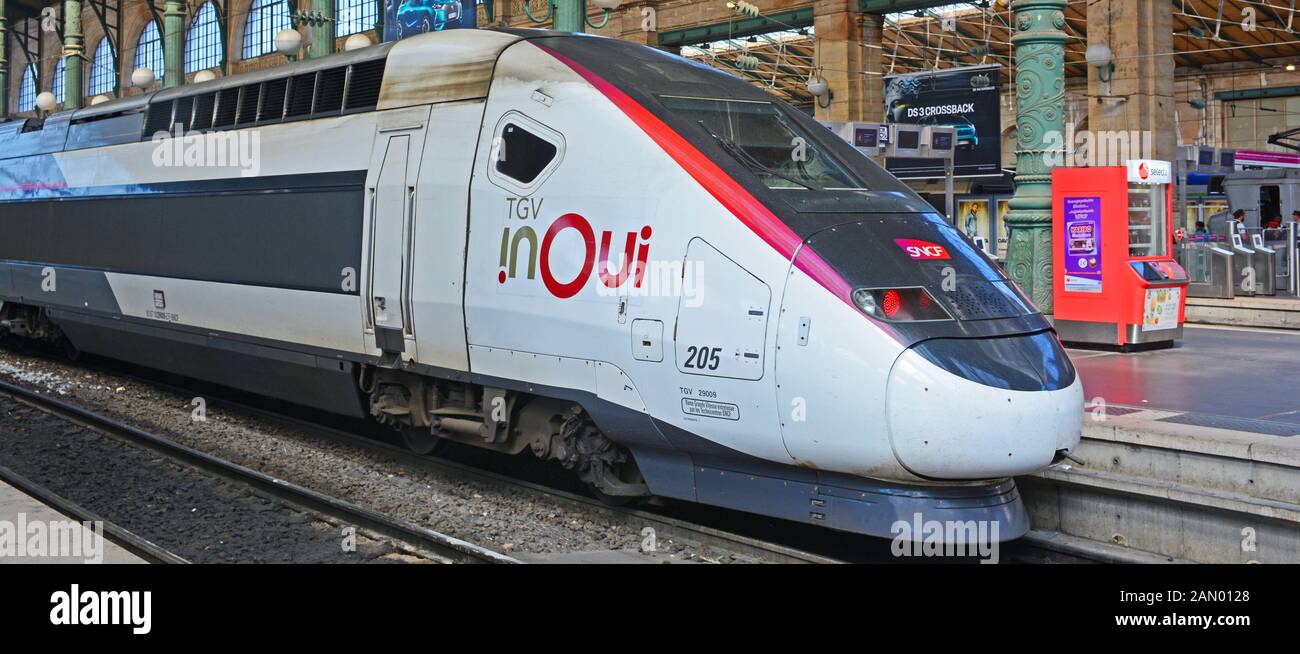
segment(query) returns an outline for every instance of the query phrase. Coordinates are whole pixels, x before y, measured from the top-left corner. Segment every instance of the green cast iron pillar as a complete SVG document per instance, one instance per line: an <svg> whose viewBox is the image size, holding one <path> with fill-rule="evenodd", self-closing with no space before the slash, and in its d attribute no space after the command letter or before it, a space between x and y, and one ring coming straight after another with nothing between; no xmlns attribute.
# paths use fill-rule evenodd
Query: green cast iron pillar
<svg viewBox="0 0 1300 654"><path fill-rule="evenodd" d="M553 17L553 26L555 30L569 32L585 32L584 23L586 11L586 0L554 0Z"/></svg>
<svg viewBox="0 0 1300 654"><path fill-rule="evenodd" d="M313 20L309 22L311 26L311 43L308 53L308 58L313 59L326 56L334 52L336 24L334 20L335 13L334 4L335 0L310 0L311 14Z"/></svg>
<svg viewBox="0 0 1300 654"><path fill-rule="evenodd" d="M184 79L183 69L184 55L184 37L186 9L184 2L180 0L167 0L164 6L162 43L163 47L164 63L163 78L161 84L161 88L169 88L181 85Z"/></svg>
<svg viewBox="0 0 1300 654"><path fill-rule="evenodd" d="M530 21L539 24L543 24L549 19L552 23L552 28L557 31L576 32L584 32L587 25L598 30L608 24L611 11L603 10L600 22L593 22L588 19L586 0L546 0L546 14L542 16L534 14L529 0L525 0L523 6L525 14ZM488 16L491 21L492 12L488 11Z"/></svg>
<svg viewBox="0 0 1300 654"><path fill-rule="evenodd" d="M1006 220L1011 230L1007 264L1009 274L1044 313L1053 312L1053 281L1051 220L1052 216L1051 172L1056 162L1063 161L1063 151L1047 149L1052 134L1056 143L1063 143L1065 107L1064 58L1066 0L1014 0L1015 33L1011 40L1015 50L1016 71L1017 155L1016 191L1010 202Z"/></svg>
<svg viewBox="0 0 1300 654"><path fill-rule="evenodd" d="M84 56L84 39L81 26L81 0L63 0L64 18L64 32L63 55L65 62L64 95L63 109L76 109L82 107L82 76Z"/></svg>
<svg viewBox="0 0 1300 654"><path fill-rule="evenodd" d="M8 45L7 36L7 20L5 16L6 6L6 0L0 0L0 120L7 118L9 114L9 64L7 56Z"/></svg>

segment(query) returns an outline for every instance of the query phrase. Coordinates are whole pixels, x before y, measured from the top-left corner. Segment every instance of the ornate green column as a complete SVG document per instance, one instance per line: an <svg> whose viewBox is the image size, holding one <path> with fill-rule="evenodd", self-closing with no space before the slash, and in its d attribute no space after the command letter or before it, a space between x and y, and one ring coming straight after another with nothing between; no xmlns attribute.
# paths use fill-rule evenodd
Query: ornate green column
<svg viewBox="0 0 1300 654"><path fill-rule="evenodd" d="M161 84L161 88L169 88L181 85L184 79L184 38L186 10L185 4L180 0L167 0L164 6L162 40L164 63L163 79Z"/></svg>
<svg viewBox="0 0 1300 654"><path fill-rule="evenodd" d="M81 24L81 0L63 0L64 17L64 32L63 55L65 61L64 98L62 109L76 109L82 107L83 83L84 39Z"/></svg>
<svg viewBox="0 0 1300 654"><path fill-rule="evenodd" d="M1016 188L1006 220L1011 230L1007 264L1009 274L1044 313L1053 313L1053 298L1051 172L1056 162L1063 161L1063 152L1046 148L1049 134L1063 135L1065 130L1064 45L1066 41L1064 11L1068 0L1013 0L1012 7L1015 13L1015 33L1011 40L1015 49L1016 75L1015 81L1018 142Z"/></svg>
<svg viewBox="0 0 1300 654"><path fill-rule="evenodd" d="M554 4L553 13L553 28L558 31L573 32L585 32L584 22L586 11L586 0L552 0Z"/></svg>
<svg viewBox="0 0 1300 654"><path fill-rule="evenodd" d="M0 0L0 120L7 118L9 114L9 64L7 56L8 47L7 34L7 20L5 16L6 6L6 0Z"/></svg>
<svg viewBox="0 0 1300 654"><path fill-rule="evenodd" d="M335 42L335 17L334 0L311 0L311 10L314 15L326 19L312 23L312 33L311 46L309 50L309 58L313 59L329 55L334 52Z"/></svg>

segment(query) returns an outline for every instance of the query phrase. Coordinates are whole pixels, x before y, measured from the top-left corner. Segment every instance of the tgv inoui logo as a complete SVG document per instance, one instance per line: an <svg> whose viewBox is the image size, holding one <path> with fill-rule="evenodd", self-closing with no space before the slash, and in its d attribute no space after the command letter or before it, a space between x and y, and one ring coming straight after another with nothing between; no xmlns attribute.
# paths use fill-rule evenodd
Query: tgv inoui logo
<svg viewBox="0 0 1300 654"><path fill-rule="evenodd" d="M610 255L617 234L611 230L601 230L597 250L597 233L586 218L576 213L566 213L550 224L539 242L536 230L532 226L504 227L501 237L498 282L503 285L520 275L519 267L521 254L527 254L523 276L532 281L539 273L548 292L555 297L562 299L572 298L585 288L594 271L605 288L618 290L631 280L632 288L641 288L644 279L653 228L647 225L636 231L619 232L617 236L622 243L621 260L618 270L611 270ZM571 279L561 280L553 268L556 259L573 260L572 256L561 256L559 250L576 246L582 248L579 268ZM580 239L580 246L567 236L568 231ZM564 255L574 254L565 250Z"/></svg>

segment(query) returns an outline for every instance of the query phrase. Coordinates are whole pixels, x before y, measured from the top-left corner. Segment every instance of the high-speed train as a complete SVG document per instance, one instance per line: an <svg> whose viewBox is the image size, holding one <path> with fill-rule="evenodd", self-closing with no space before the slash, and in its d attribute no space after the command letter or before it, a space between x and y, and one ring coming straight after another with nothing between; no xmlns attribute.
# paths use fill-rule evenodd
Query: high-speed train
<svg viewBox="0 0 1300 654"><path fill-rule="evenodd" d="M998 268L908 188L807 116L741 80L655 49L606 38L528 30L456 30L425 35L259 72L119 99L74 111L0 124L0 326L10 332L347 415L368 416L399 429L410 447L426 453L444 439L559 461L606 498L670 497L882 537L899 521L997 521L1002 540L1022 536L1029 523L1012 477L1059 465L1081 439L1082 385L1049 324Z"/></svg>

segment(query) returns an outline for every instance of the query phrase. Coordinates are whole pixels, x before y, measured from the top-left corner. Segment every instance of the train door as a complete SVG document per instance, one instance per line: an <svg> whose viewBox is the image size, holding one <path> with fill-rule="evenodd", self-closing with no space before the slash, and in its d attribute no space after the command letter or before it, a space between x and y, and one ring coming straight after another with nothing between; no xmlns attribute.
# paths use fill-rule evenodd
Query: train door
<svg viewBox="0 0 1300 654"><path fill-rule="evenodd" d="M788 457L778 432L772 430L774 383L768 371L768 328L772 298L769 285L700 237L689 241L682 271L683 286L679 295L677 318L672 330L672 352L681 398L675 410L681 412L681 423L724 447L777 461Z"/></svg>
<svg viewBox="0 0 1300 654"><path fill-rule="evenodd" d="M381 126L377 134L367 188L370 201L364 268L364 316L366 331L375 348L381 350L385 365L415 356L415 336L413 327L410 292L416 186L424 138L424 120L411 121L390 127Z"/></svg>
<svg viewBox="0 0 1300 654"><path fill-rule="evenodd" d="M411 299L413 330L418 339L418 362L443 369L465 371L469 370L463 302L470 183L484 107L483 102L435 104L431 112L415 201L414 256L411 265Z"/></svg>

